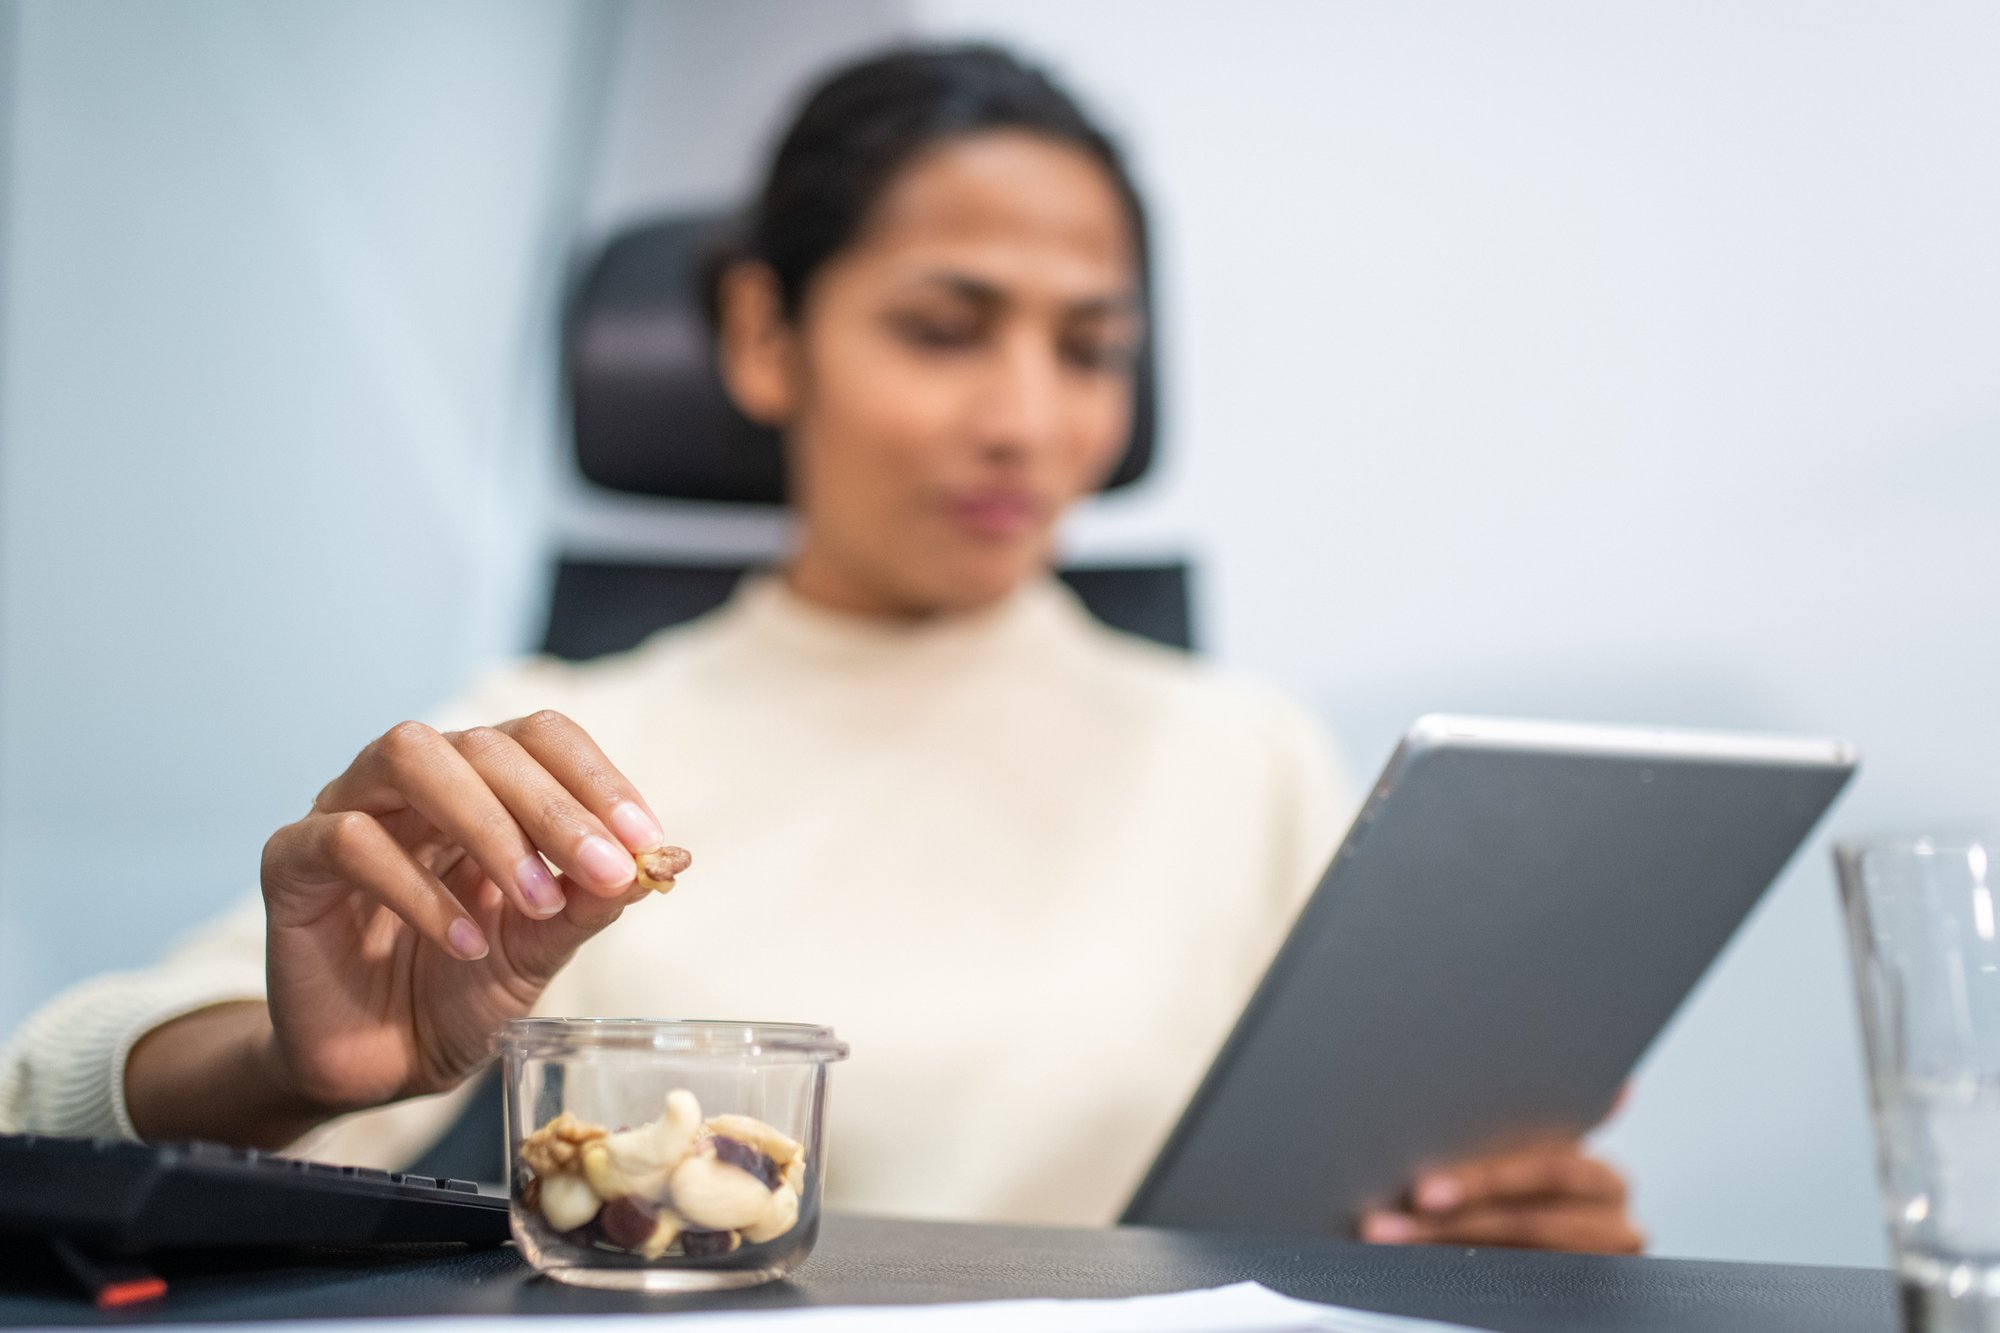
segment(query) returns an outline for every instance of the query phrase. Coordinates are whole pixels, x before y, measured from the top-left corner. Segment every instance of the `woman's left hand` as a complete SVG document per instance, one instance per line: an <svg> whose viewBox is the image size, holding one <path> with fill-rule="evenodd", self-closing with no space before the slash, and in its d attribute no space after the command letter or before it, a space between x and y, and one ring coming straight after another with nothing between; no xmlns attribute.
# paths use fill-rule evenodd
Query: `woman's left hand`
<svg viewBox="0 0 2000 1333"><path fill-rule="evenodd" d="M1360 1221L1361 1238L1374 1243L1508 1246L1584 1252L1633 1254L1643 1250L1644 1238L1628 1212L1628 1185L1619 1170L1586 1152L1579 1141L1550 1142L1426 1172L1414 1182L1401 1208L1369 1210Z"/></svg>

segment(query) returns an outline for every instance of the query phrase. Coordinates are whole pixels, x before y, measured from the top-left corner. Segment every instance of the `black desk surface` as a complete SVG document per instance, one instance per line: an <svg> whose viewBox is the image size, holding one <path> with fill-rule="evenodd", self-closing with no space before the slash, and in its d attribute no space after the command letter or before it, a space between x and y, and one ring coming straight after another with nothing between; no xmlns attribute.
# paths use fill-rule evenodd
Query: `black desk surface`
<svg viewBox="0 0 2000 1333"><path fill-rule="evenodd" d="M345 1254L269 1261L253 1272L206 1263L161 1266L174 1290L151 1314L100 1315L42 1266L16 1258L0 1267L0 1325L444 1314L572 1314L835 1304L895 1304L1036 1296L1102 1297L1212 1286L1247 1280L1305 1299L1457 1321L1497 1330L1711 1333L1893 1333L1897 1326L1893 1278L1886 1271L1552 1255L1490 1250L1372 1247L1336 1241L1128 1229L1098 1231L919 1223L835 1216L829 1218L815 1254L787 1281L706 1298L650 1298L569 1288L534 1276L511 1250L410 1252L387 1258Z"/></svg>

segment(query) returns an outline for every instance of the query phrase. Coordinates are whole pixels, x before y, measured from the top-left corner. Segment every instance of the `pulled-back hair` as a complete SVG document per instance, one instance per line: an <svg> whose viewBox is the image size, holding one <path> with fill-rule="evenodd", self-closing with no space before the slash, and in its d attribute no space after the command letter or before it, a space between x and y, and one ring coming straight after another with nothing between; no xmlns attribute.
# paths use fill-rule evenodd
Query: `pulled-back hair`
<svg viewBox="0 0 2000 1333"><path fill-rule="evenodd" d="M997 46L979 45L901 47L836 69L809 94L776 149L765 183L727 248L715 257L708 280L711 318L721 269L738 260L759 260L774 271L786 317L797 317L812 279L826 262L855 240L897 173L919 154L945 141L1006 129L1030 133L1082 151L1100 165L1110 179L1129 219L1142 299L1147 286L1148 256L1144 208L1116 145L1065 92L1039 71Z"/></svg>

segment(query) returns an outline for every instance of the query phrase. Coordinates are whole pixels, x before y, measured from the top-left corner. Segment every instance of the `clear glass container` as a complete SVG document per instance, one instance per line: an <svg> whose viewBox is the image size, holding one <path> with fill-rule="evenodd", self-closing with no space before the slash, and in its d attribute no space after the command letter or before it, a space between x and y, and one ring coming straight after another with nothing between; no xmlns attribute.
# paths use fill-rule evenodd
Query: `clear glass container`
<svg viewBox="0 0 2000 1333"><path fill-rule="evenodd" d="M745 1286L782 1277L806 1257L817 1238L823 1164L827 1069L849 1052L829 1028L799 1024L619 1019L527 1019L508 1024L498 1040L504 1064L512 1231L521 1253L541 1272L568 1283L627 1290L682 1292Z"/></svg>

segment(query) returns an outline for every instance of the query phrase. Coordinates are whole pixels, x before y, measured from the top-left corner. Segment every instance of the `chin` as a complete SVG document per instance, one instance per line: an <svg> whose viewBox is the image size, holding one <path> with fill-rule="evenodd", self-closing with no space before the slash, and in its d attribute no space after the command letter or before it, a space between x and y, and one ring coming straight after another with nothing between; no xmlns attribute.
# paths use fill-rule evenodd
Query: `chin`
<svg viewBox="0 0 2000 1333"><path fill-rule="evenodd" d="M1045 575L1049 568L1048 560L1038 551L1032 554L1009 551L1004 554L985 552L931 566L925 581L926 601L939 612L974 612L1001 600L1022 586Z"/></svg>

